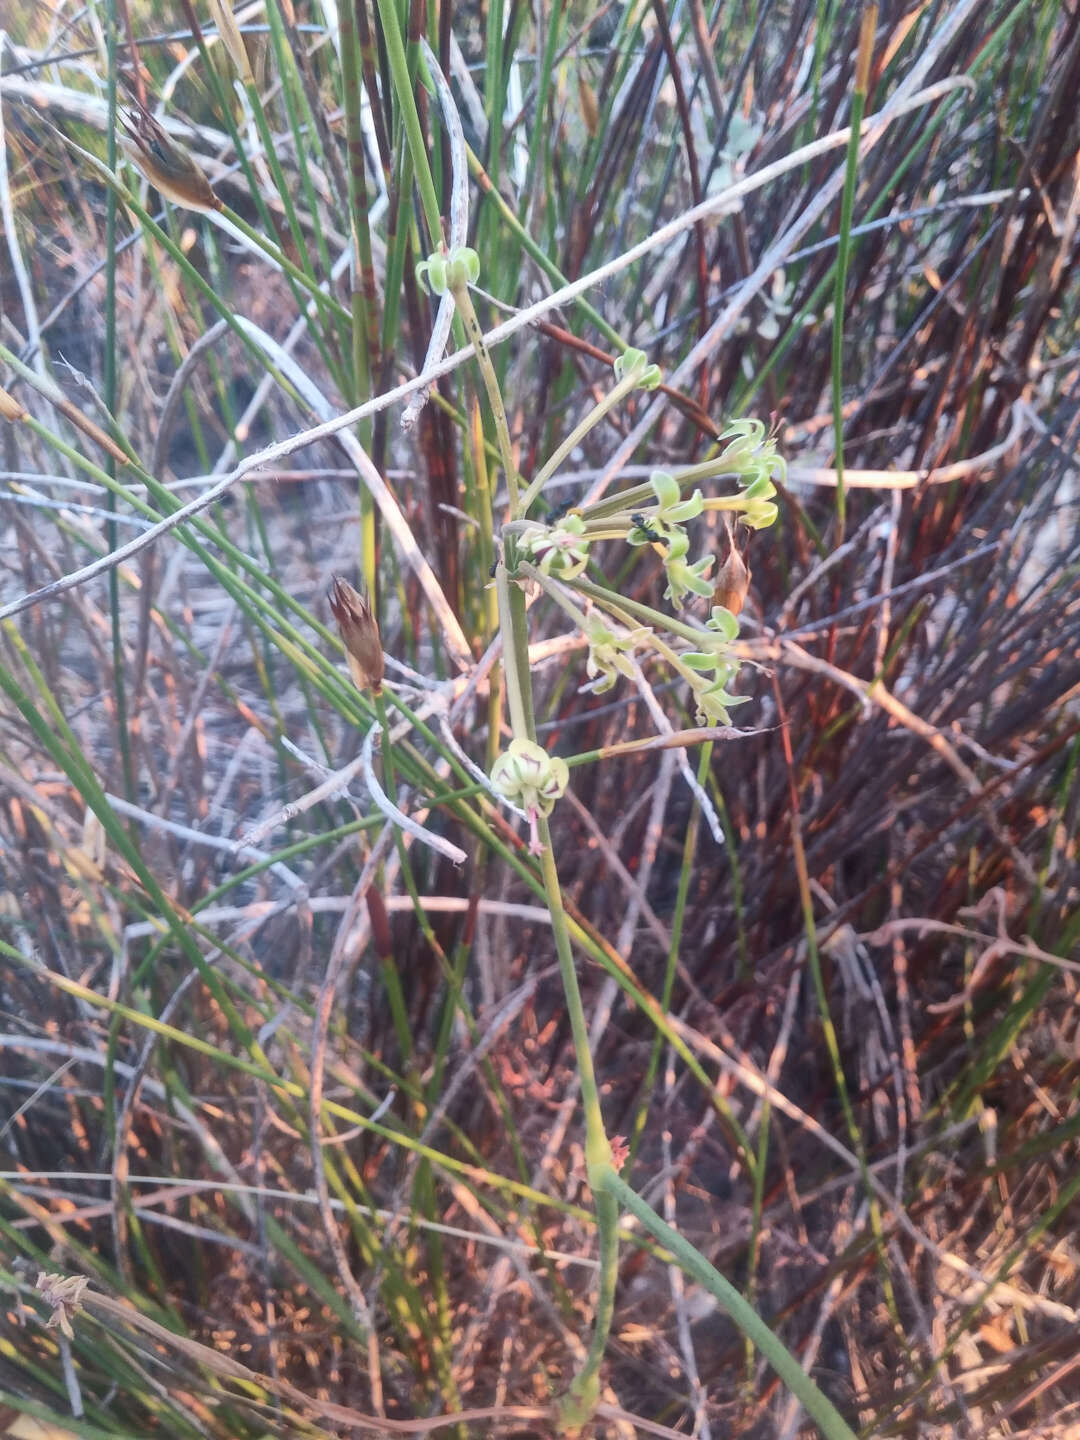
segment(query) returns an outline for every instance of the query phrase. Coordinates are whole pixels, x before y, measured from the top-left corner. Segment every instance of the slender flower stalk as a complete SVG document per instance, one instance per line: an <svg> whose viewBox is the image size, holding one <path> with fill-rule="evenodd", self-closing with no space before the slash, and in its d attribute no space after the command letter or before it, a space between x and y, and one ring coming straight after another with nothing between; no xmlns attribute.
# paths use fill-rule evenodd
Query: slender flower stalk
<svg viewBox="0 0 1080 1440"><path fill-rule="evenodd" d="M612 1151L606 1134L589 1041L588 1028L577 978L561 887L552 847L547 813L539 810L534 815L536 843L579 1074L586 1129L586 1173L597 1201L597 1223L602 1253L593 1333L586 1359L563 1402L563 1422L570 1433L580 1428L593 1413L599 1394L599 1371L606 1350L613 1316L618 1267L618 1203L601 1194L593 1179L611 1169ZM496 577L500 624L504 641L504 675L515 738L536 747L528 658L527 618L520 589L509 581L505 566L500 564Z"/></svg>
<svg viewBox="0 0 1080 1440"><path fill-rule="evenodd" d="M521 515L526 514L546 483L591 430L635 388L654 389L660 383L661 375L658 365L648 365L644 352L629 349L615 364L617 382L609 394L594 407L556 449L534 478L521 498L519 508Z"/></svg>
<svg viewBox="0 0 1080 1440"><path fill-rule="evenodd" d="M491 770L499 792L521 803L530 820L531 850L539 862L578 1068L585 1122L586 1175L593 1195L600 1247L600 1262L593 1330L586 1357L559 1405L560 1434L578 1435L591 1419L599 1397L600 1372L610 1337L618 1272L618 1221L621 1206L628 1208L725 1307L748 1338L759 1347L830 1440L855 1440L842 1418L739 1292L618 1176L626 1147L614 1147L606 1133L548 819L569 778L569 766L537 743L529 665L527 615L520 581L536 582L590 639L590 674L602 674L605 686L632 664L629 652L640 642L653 646L691 684L701 712L726 719L724 705L738 703L723 687L736 665L728 648L739 628L733 612L717 604L705 626L697 628L582 579L595 520L633 544L651 544L664 555L670 593L713 593L703 574L713 560L687 561L684 522L701 513L705 502L699 490L684 499L698 475L679 480L657 471L647 485L548 526L524 520L524 511L569 450L565 442L523 494L519 487L501 395L493 367L481 342L475 350L493 413L510 496L510 517L503 529L504 552L495 569L498 620L503 642L504 675L513 739ZM772 474L782 474L783 464L760 422L746 421L730 426L725 437L731 442L710 473L735 473L746 490L731 505L751 528L771 523ZM479 331L467 286L476 276L475 255L434 255L419 268L436 294L449 289L474 344ZM585 614L572 599L573 589L595 601L627 628L621 633ZM652 630L656 626L699 647L681 655ZM724 566L719 579L738 590L744 577ZM632 351L626 369L644 370Z"/></svg>
<svg viewBox="0 0 1080 1440"><path fill-rule="evenodd" d="M450 282L453 296L468 339L473 345L495 424L496 436L509 494L511 518L515 518L522 511L518 496L519 478L510 440L508 423L496 375L471 298L465 276L461 275Z"/></svg>

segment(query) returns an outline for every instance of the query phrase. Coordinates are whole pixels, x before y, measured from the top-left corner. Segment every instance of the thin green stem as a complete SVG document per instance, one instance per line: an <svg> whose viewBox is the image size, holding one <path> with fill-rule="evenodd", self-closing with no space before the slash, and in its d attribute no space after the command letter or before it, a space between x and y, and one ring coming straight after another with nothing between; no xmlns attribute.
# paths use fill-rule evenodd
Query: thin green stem
<svg viewBox="0 0 1080 1440"><path fill-rule="evenodd" d="M837 544L843 541L846 516L846 495L844 478L843 427L843 333L846 280L851 247L851 234L854 198L857 178L861 128L866 97L866 78L858 73L852 98L851 131L847 152L835 276L831 371L836 481ZM872 5L864 12L863 27L865 33L867 20L870 16L870 37L872 41L877 5ZM860 64L863 49L860 45Z"/></svg>
<svg viewBox="0 0 1080 1440"><path fill-rule="evenodd" d="M656 1213L618 1174L612 1166L596 1178L593 1194L606 1193L615 1198L623 1208L635 1216L654 1238L668 1249L679 1266L710 1293L726 1311L737 1326L755 1345L824 1433L828 1440L855 1440L854 1433L834 1406L813 1382L797 1360L733 1285L718 1271L677 1231L661 1219Z"/></svg>
<svg viewBox="0 0 1080 1440"><path fill-rule="evenodd" d="M348 153L347 184L352 258L350 268L350 289L353 401L357 405L370 398L372 375L377 362L377 325L373 298L374 278L370 229L368 221L366 164L361 115L361 79L355 3L347 0L340 13L341 69ZM374 501L366 485L359 484L361 527L361 570L374 607L378 610L378 578L376 568L376 526ZM370 417L362 422L359 431L360 444L370 453L372 446L372 425Z"/></svg>
<svg viewBox="0 0 1080 1440"><path fill-rule="evenodd" d="M634 617L647 626L659 626L665 628L671 633L698 645L708 638L709 632L699 628L695 628L673 616L664 613L624 595L615 595L610 591L580 577L566 583L590 598L616 616L621 623L628 624L628 617Z"/></svg>
<svg viewBox="0 0 1080 1440"><path fill-rule="evenodd" d="M611 1167L612 1155L604 1124L589 1039L588 1028L575 968L569 929L546 816L536 816L540 851L540 866L574 1046L586 1125L586 1168L589 1179ZM618 1262L617 1205L604 1202L594 1185L601 1250L601 1272L592 1339L585 1362L569 1388L564 1419L569 1427L583 1424L593 1412L599 1392L598 1374L607 1346L612 1321ZM520 588L510 583L505 567L500 564L497 579L507 690L515 735L536 742L528 659L527 617Z"/></svg>
<svg viewBox="0 0 1080 1440"><path fill-rule="evenodd" d="M518 647L512 624L511 584L505 565L499 564L496 574L496 590L500 623L503 637L503 669L512 729L515 736L535 739L534 729L530 724L524 696L525 686L529 684L528 669L527 635L523 652Z"/></svg>
<svg viewBox="0 0 1080 1440"><path fill-rule="evenodd" d="M463 276L452 281L451 287L457 311L463 322L468 341L473 345L477 362L484 384L495 425L500 456L506 477L510 502L510 519L517 519L522 512L519 498L518 473L513 457L506 414L498 381L468 289L467 283Z"/></svg>
<svg viewBox="0 0 1080 1440"><path fill-rule="evenodd" d="M108 586L116 727L126 799L133 802L136 791L134 770L130 744L124 669L124 655L120 612L119 577L114 567L109 573ZM106 284L105 305L104 400L109 414L114 417L117 412L116 245L117 196L110 188L106 195ZM106 19L108 79L107 164L115 172L117 161L117 26L116 0L107 0ZM117 523L111 517L106 525L106 546L111 551L117 547ZM116 496L111 490L105 500L110 517L116 513ZM110 454L106 462L109 473L115 478L116 462Z"/></svg>
<svg viewBox="0 0 1080 1440"><path fill-rule="evenodd" d="M375 0L382 25L393 85L421 198L431 249L435 249L441 241L440 210L411 81L400 21L394 0Z"/></svg>
<svg viewBox="0 0 1080 1440"><path fill-rule="evenodd" d="M619 1208L617 1200L609 1193L601 1191L594 1194L600 1249L598 1289L591 1342L584 1363L572 1381L569 1390L560 1407L560 1418L566 1430L572 1433L586 1424L592 1416L599 1398L599 1373L606 1351L613 1320L618 1271L619 1236L618 1231Z"/></svg>
<svg viewBox="0 0 1080 1440"><path fill-rule="evenodd" d="M543 852L540 858L546 896L555 939L559 967L577 1059L586 1124L586 1160L588 1169L610 1161L610 1147L604 1128L598 1090L590 1048L587 1024L571 948L570 938L557 870L551 845L550 829L546 817L538 818L538 830Z"/></svg>
<svg viewBox="0 0 1080 1440"><path fill-rule="evenodd" d="M594 407L556 449L534 478L520 499L518 511L524 517L550 477L555 474L559 467L595 426L639 384L639 377L636 373L627 376L612 388L608 395Z"/></svg>
<svg viewBox="0 0 1080 1440"><path fill-rule="evenodd" d="M669 1008L674 985L687 899L693 872L693 862L700 828L701 810L698 797L695 793L692 797L692 808L685 839L671 930L670 942L660 1003L665 1014ZM654 1038L646 1071L641 1085L639 1106L630 1138L630 1164L636 1155L648 1116L663 1043L663 1036L658 1032ZM698 784L704 786L709 773L714 745L710 740L702 746L697 775Z"/></svg>

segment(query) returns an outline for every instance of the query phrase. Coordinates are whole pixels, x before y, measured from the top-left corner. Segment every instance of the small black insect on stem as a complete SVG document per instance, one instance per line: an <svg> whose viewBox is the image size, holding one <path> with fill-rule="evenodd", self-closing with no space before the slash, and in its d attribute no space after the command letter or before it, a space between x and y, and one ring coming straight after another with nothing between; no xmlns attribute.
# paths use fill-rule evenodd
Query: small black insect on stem
<svg viewBox="0 0 1080 1440"><path fill-rule="evenodd" d="M547 518L548 525L554 525L565 516L570 509L572 504L572 497L568 497L550 509Z"/></svg>
<svg viewBox="0 0 1080 1440"><path fill-rule="evenodd" d="M632 513L631 520L639 532L649 541L654 543L667 544L667 538L659 533L648 524L646 516L642 513Z"/></svg>

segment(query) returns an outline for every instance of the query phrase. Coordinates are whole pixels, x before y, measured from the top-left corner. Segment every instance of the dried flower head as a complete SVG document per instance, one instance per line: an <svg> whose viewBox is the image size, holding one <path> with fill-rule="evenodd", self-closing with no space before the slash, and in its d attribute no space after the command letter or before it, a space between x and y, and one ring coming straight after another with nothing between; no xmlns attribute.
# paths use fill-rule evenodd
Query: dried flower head
<svg viewBox="0 0 1080 1440"><path fill-rule="evenodd" d="M384 662L378 626L366 597L340 576L335 576L329 596L329 604L340 631L352 677L359 690L381 693L384 673Z"/></svg>
<svg viewBox="0 0 1080 1440"><path fill-rule="evenodd" d="M69 1341L75 1337L70 1321L80 1308L82 1296L89 1283L88 1277L83 1275L69 1276L41 1271L37 1277L36 1286L46 1304L51 1307L53 1312L46 1324L47 1328L58 1328Z"/></svg>
<svg viewBox="0 0 1080 1440"><path fill-rule="evenodd" d="M4 389L0 388L0 418L12 423L22 420L27 416L28 412L22 404Z"/></svg>
<svg viewBox="0 0 1080 1440"><path fill-rule="evenodd" d="M222 203L199 166L185 150L171 140L149 110L133 96L130 116L120 115L123 132L121 142L125 152L140 171L164 197L183 207L203 211L224 209Z"/></svg>

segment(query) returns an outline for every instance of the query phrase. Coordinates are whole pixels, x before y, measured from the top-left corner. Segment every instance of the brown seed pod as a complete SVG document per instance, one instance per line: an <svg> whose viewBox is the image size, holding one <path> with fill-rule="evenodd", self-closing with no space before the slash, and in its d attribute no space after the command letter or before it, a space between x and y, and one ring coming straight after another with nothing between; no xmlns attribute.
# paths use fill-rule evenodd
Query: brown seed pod
<svg viewBox="0 0 1080 1440"><path fill-rule="evenodd" d="M728 555L716 574L712 600L713 605L723 606L733 615L738 616L744 606L752 577L752 573L743 555L739 550L730 525L727 527L728 545Z"/></svg>
<svg viewBox="0 0 1080 1440"><path fill-rule="evenodd" d="M0 388L0 419L13 423L21 420L27 416L29 412L18 400L4 389Z"/></svg>
<svg viewBox="0 0 1080 1440"><path fill-rule="evenodd" d="M121 142L125 152L140 171L162 195L182 207L202 211L223 209L223 205L204 173L188 153L170 139L155 118L134 96L131 113L120 117L123 132Z"/></svg>
<svg viewBox="0 0 1080 1440"><path fill-rule="evenodd" d="M378 626L366 597L340 576L334 576L329 598L330 607L338 626L345 649L351 675L358 689L376 694L381 693L384 671L384 663Z"/></svg>

